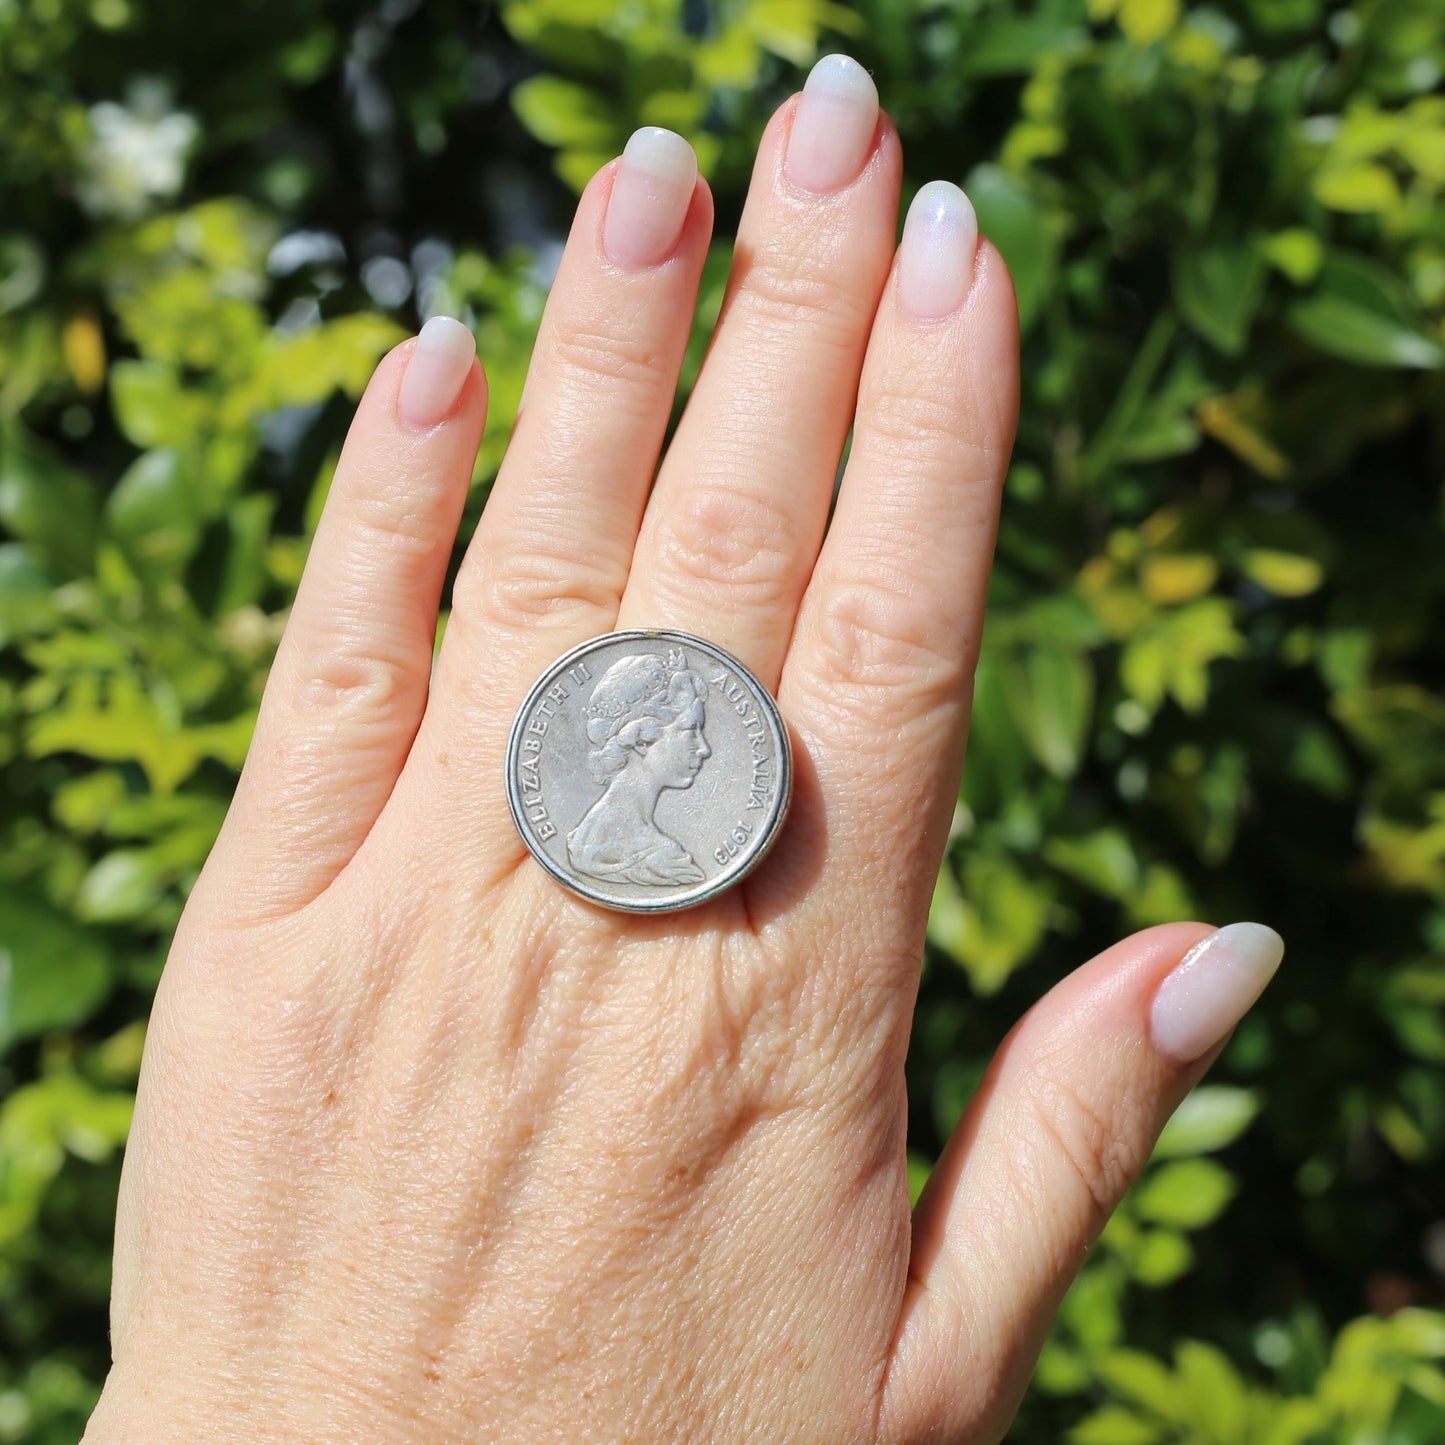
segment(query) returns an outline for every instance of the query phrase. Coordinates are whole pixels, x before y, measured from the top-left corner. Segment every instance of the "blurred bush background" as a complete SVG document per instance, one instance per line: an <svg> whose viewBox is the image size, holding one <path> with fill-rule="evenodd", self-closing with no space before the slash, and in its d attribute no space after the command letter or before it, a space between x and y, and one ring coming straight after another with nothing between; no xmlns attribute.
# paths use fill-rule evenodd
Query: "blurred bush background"
<svg viewBox="0 0 1445 1445"><path fill-rule="evenodd" d="M632 0L255 0L212 8L173 0L0 0L0 1441L75 1442L104 1372L111 1213L149 998L187 890L219 825L352 403L381 352L437 309L472 322L492 378L493 413L465 533L479 511L517 404L526 356L576 188L644 122L690 136L720 203L691 374L718 303L752 151L766 117L823 49L848 48L870 66L904 137L910 189L936 175L964 182L1015 273L1024 321L1024 417L1005 508L967 777L936 902L910 1069L913 1171L920 1181L1008 1024L1058 976L1129 929L1176 917L1268 920L1291 945L1281 978L1178 1119L1071 1294L1012 1439L1085 1445L1418 1445L1445 1440L1445 615L1445 387L1445 24L1434 0Z"/></svg>

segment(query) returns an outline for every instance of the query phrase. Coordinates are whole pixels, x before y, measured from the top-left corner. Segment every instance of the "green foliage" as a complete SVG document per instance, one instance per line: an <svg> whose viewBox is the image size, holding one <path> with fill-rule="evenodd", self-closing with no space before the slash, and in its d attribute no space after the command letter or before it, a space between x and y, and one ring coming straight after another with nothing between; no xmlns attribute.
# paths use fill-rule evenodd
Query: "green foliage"
<svg viewBox="0 0 1445 1445"><path fill-rule="evenodd" d="M73 1442L104 1371L110 1213L148 999L181 905L220 823L354 398L382 352L431 308L466 316L487 360L493 407L466 534L515 418L551 256L574 192L639 123L670 125L696 144L721 217L684 378L691 385L727 271L730 238L761 124L820 48L849 47L869 64L903 136L910 188L937 174L963 182L1016 277L1024 339L1024 401L977 681L969 767L929 920L929 950L909 1071L915 1194L1010 1021L1055 978L1127 929L1171 918L1264 919L1291 943L1283 975L1179 1116L1070 1293L1013 1438L1036 1441L1423 1444L1445 1438L1442 1316L1417 1306L1440 1301L1438 1186L1445 1145L1445 664L1445 520L1439 490L1445 337L1445 41L1436 0L959 0L510 1L480 30L472 6L270 0L192 16L161 0L0 0L0 733L0 1441Z"/></svg>
<svg viewBox="0 0 1445 1445"><path fill-rule="evenodd" d="M1438 1428L1445 1415L1445 1324L1435 1312L1405 1309L1387 1319L1365 1318L1353 1322L1338 1337L1328 1359L1313 1374L1308 1391L1277 1395L1250 1386L1222 1351L1188 1338L1174 1346L1172 1369L1150 1355L1126 1349L1109 1351L1097 1360L1098 1377L1121 1403L1101 1406L1068 1432L1070 1445L1307 1445L1313 1441L1361 1442L1387 1439L1429 1439L1421 1427ZM1400 1429L1402 1413L1413 1422Z"/></svg>

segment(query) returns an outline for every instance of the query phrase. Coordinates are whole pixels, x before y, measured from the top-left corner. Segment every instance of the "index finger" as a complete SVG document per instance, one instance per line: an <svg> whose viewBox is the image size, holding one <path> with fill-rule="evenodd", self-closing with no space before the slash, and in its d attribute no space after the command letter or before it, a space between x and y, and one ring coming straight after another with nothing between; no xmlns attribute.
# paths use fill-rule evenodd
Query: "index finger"
<svg viewBox="0 0 1445 1445"><path fill-rule="evenodd" d="M870 337L855 419L853 444L832 525L805 595L781 683L780 701L812 765L827 848L827 876L853 891L862 882L891 902L879 924L897 939L899 923L920 934L956 796L1002 488L1014 435L1018 401L1018 329L1013 289L1001 256L978 238L973 209L959 188L938 181L923 188L910 209L903 240Z"/></svg>

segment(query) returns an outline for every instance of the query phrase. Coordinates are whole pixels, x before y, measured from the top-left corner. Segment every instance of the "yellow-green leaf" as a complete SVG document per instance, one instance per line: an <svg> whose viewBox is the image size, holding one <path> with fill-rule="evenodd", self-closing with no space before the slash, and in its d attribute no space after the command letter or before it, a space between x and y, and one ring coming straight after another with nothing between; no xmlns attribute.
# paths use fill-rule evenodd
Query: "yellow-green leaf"
<svg viewBox="0 0 1445 1445"><path fill-rule="evenodd" d="M1153 44L1169 33L1178 22L1180 11L1180 0L1124 0L1119 10L1119 23L1126 37L1133 43L1141 46Z"/></svg>
<svg viewBox="0 0 1445 1445"><path fill-rule="evenodd" d="M1234 1177L1219 1164L1209 1159L1191 1158L1170 1163L1149 1173L1135 1192L1134 1203L1140 1217L1152 1222L1181 1229L1195 1229L1209 1223L1221 1213L1235 1192Z"/></svg>
<svg viewBox="0 0 1445 1445"><path fill-rule="evenodd" d="M1308 285L1318 276L1324 257L1324 247L1319 237L1309 230L1297 227L1284 229L1269 236L1260 243L1260 252L1268 262L1297 285Z"/></svg>
<svg viewBox="0 0 1445 1445"><path fill-rule="evenodd" d="M1400 197L1399 189L1393 174L1383 166L1375 163L1359 163L1326 168L1316 175L1313 187L1316 198L1324 205L1334 210L1356 213L1370 213L1389 209L1397 203Z"/></svg>
<svg viewBox="0 0 1445 1445"><path fill-rule="evenodd" d="M1162 1427L1118 1406L1105 1406L1093 1413L1069 1432L1068 1439L1071 1445L1152 1445L1166 1438Z"/></svg>
<svg viewBox="0 0 1445 1445"><path fill-rule="evenodd" d="M1320 562L1310 557L1267 549L1255 549L1246 553L1241 560L1241 566L1246 575L1264 589L1278 596L1289 597L1305 596L1318 589L1324 579L1324 570Z"/></svg>
<svg viewBox="0 0 1445 1445"><path fill-rule="evenodd" d="M1210 592L1220 572L1217 560L1208 554L1188 553L1164 553L1147 557L1140 567L1140 583L1146 595L1156 602L1170 606L1193 600Z"/></svg>

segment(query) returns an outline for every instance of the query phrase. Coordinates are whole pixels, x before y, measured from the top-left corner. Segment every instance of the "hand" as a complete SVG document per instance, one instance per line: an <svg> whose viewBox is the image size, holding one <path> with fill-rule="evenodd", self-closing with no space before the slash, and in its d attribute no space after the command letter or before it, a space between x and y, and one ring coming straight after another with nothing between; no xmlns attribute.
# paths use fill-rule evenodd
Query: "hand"
<svg viewBox="0 0 1445 1445"><path fill-rule="evenodd" d="M1157 1134L1279 960L1268 929L1178 924L1143 932L1083 967L1031 1011L1004 1045L911 1221L905 1175L903 1067L930 895L957 788L985 588L1017 402L1017 335L1011 284L961 192L938 183L920 192L895 259L900 146L861 68L832 57L764 135L713 349L650 494L712 221L709 194L679 138L646 132L585 193L542 326L515 437L460 575L444 646L429 684L438 601L483 422L486 384L461 326L438 320L384 361L360 404L264 701L255 741L225 829L185 914L155 1005L120 1205L113 1310L114 1365L88 1441L291 1441L988 1441L1005 1431L1058 1298ZM568 647L602 632L644 625L686 629L732 650L774 690L795 737L796 798L778 847L744 884L694 911L646 918L605 912L562 891L525 852L505 806L502 758L511 717L536 676ZM851 424L852 451L827 536L836 467Z"/></svg>

